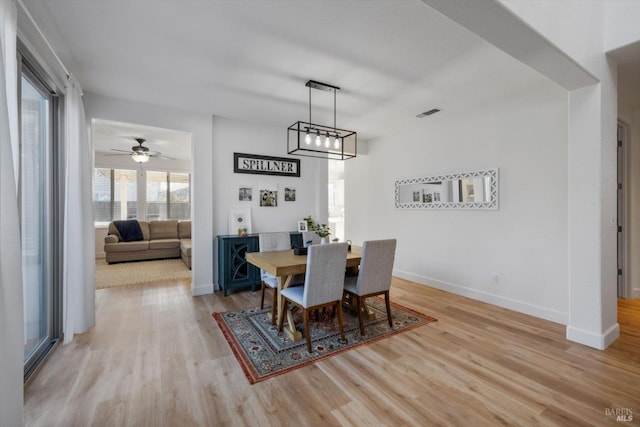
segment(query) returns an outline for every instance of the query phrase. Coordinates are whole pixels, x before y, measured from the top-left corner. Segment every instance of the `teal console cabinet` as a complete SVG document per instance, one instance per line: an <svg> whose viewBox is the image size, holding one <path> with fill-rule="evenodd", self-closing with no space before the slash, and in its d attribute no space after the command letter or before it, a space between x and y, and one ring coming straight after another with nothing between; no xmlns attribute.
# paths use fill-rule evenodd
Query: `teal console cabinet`
<svg viewBox="0 0 640 427"><path fill-rule="evenodd" d="M245 237L236 235L217 235L218 249L218 283L220 287L224 292L224 296L227 296L229 290L239 288L250 286L254 292L260 283L260 270L247 262L245 257L247 252L256 252L259 250L258 245L258 237L255 235L250 235Z"/></svg>
<svg viewBox="0 0 640 427"><path fill-rule="evenodd" d="M227 296L229 290L233 289L251 287L252 292L261 285L260 270L246 261L246 253L255 252L259 252L259 241L258 234L251 234L247 236L231 235L217 235L218 283L225 296ZM292 247L302 247L302 235L298 232L291 232L291 239Z"/></svg>

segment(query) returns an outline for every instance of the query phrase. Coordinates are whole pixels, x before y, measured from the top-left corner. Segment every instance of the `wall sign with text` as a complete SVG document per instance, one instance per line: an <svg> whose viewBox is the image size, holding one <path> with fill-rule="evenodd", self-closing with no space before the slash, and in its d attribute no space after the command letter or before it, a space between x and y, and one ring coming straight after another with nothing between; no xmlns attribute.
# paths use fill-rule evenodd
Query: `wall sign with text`
<svg viewBox="0 0 640 427"><path fill-rule="evenodd" d="M255 174L300 177L300 160L298 159L276 157L239 153L234 153L234 172L238 173Z"/></svg>

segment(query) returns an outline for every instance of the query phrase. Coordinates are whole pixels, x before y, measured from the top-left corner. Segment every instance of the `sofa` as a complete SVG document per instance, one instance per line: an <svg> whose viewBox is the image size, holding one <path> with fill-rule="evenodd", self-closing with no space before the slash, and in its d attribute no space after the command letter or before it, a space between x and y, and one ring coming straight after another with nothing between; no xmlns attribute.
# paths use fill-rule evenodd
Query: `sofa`
<svg viewBox="0 0 640 427"><path fill-rule="evenodd" d="M191 269L191 221L163 220L154 221L138 221L142 235L142 240L124 241L114 221L110 223L104 246L107 264L113 263L142 260L173 258L182 258L186 265Z"/></svg>

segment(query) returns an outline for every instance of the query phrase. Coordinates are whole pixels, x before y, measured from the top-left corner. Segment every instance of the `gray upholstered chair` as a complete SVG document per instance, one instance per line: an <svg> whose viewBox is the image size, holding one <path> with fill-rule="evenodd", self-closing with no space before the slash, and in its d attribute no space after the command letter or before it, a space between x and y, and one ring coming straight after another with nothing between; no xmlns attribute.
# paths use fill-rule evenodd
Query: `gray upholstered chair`
<svg viewBox="0 0 640 427"><path fill-rule="evenodd" d="M260 252L292 249L291 248L290 232L273 232L271 233L259 233L259 244ZM273 275L261 269L261 304L260 308L263 309L264 307L265 287L273 288L272 311L272 324L276 325L277 289L277 278Z"/></svg>
<svg viewBox="0 0 640 427"><path fill-rule="evenodd" d="M315 232L305 231L307 232L302 232L303 246L306 247L308 246L307 242L312 242L309 244L319 244L321 243L321 239Z"/></svg>
<svg viewBox="0 0 640 427"><path fill-rule="evenodd" d="M349 277L345 278L344 289L345 297L349 294L356 302L356 308L358 315L361 335L365 335L364 329L363 310L363 303L366 298L377 295L384 294L389 326L393 327L390 307L389 292L391 283L396 244L396 239L388 239L386 240L364 241L362 247L362 253L359 272L357 277Z"/></svg>
<svg viewBox="0 0 640 427"><path fill-rule="evenodd" d="M304 328L308 352L312 353L311 342L311 337L309 325L309 311L330 306L337 306L338 319L341 339L345 340L343 324L342 307L342 300L347 253L347 243L332 243L334 244L314 245L309 247L308 252L304 286L284 289L281 294L284 299L283 311L279 319L279 331L282 331L284 317L290 302L303 310Z"/></svg>

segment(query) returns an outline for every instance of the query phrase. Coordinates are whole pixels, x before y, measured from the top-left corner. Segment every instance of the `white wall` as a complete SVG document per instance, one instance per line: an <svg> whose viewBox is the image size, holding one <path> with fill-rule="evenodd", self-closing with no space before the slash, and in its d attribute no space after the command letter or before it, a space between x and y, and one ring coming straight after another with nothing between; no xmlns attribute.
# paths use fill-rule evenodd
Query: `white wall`
<svg viewBox="0 0 640 427"><path fill-rule="evenodd" d="M297 222L309 214L326 222L328 192L327 179L328 169L326 160L286 155L286 126L278 127L260 125L218 117L213 118L213 168L214 172L213 191L215 203L213 209L214 235L229 235L228 218L230 210L237 207L249 207L251 211L253 233L280 231L293 231L297 229ZM301 178L233 173L233 152L280 157L300 158ZM278 186L278 207L259 207L259 191L261 186ZM239 186L252 186L254 199L250 202L239 202L238 197ZM296 202L284 202L284 186L296 187Z"/></svg>
<svg viewBox="0 0 640 427"><path fill-rule="evenodd" d="M213 292L213 241L214 237L212 217L213 197L211 186L214 181L212 165L213 157L211 119L211 115L139 103L121 99L116 99L85 92L84 101L88 125L93 118L172 129L192 133L192 197L193 250L192 259L192 295L199 295Z"/></svg>
<svg viewBox="0 0 640 427"><path fill-rule="evenodd" d="M628 219L627 223L629 240L628 245L629 250L627 267L628 271L628 279L632 298L640 298L640 265L634 261L640 258L640 223L636 219L640 217L640 110L637 106L623 105L619 102L618 117L629 127L630 135L627 164L630 172L628 185L629 194ZM637 45L640 40L640 26L636 24L640 21L640 2L632 0L620 0L613 2L607 2L605 6L605 51L611 51L626 46Z"/></svg>
<svg viewBox="0 0 640 427"><path fill-rule="evenodd" d="M446 2L439 0L423 0L454 20L569 90L568 141L569 154L568 171L569 294L570 304L567 338L603 350L618 337L616 290L616 141L616 69L605 56L606 31L611 22L606 20L607 2L599 1L589 2L570 0L561 2L546 0L531 2L500 0L467 3L466 8L459 8L459 2ZM618 25L634 25L633 19L624 18ZM635 16L637 8L627 8Z"/></svg>
<svg viewBox="0 0 640 427"><path fill-rule="evenodd" d="M639 259L640 255L640 224L637 220L640 216L640 109L629 109L620 111L620 118L629 128L630 133L628 143L626 166L629 172L628 183L628 194L627 219L626 224L628 231L626 235L630 237L629 241L627 242L629 251L627 262L628 273L627 278L632 298L640 298L640 265L635 260Z"/></svg>
<svg viewBox="0 0 640 427"><path fill-rule="evenodd" d="M346 161L346 238L358 243L368 239L395 237L398 241L394 274L398 276L566 324L569 307L567 283L568 279L567 196L567 92L541 76L530 90L456 116L450 115L446 110L428 119L416 119L412 125L394 130L392 139L369 142L369 155ZM394 181L398 179L483 169L500 168L499 210L398 210L394 208ZM492 279L498 273L498 282Z"/></svg>
<svg viewBox="0 0 640 427"><path fill-rule="evenodd" d="M635 166L631 168L631 174L629 178L631 184L630 188L629 203L630 207L629 212L629 219L627 223L630 228L629 234L633 236L629 244L630 251L628 264L630 271L629 275L632 298L640 298L640 265L634 261L640 258L640 222L634 219L640 218L640 166L640 131L640 109L635 109L633 116L633 120L630 124L631 133L630 148L630 162Z"/></svg>
<svg viewBox="0 0 640 427"><path fill-rule="evenodd" d="M501 0L516 15L543 35L599 80L597 84L572 91L570 95L569 136L569 195L571 208L569 213L570 263L570 276L569 287L571 303L570 324L567 329L567 338L601 349L605 348L619 336L617 320L616 193L617 170L616 135L617 109L616 67L606 58L605 53L617 43L630 43L637 31L619 31L613 27L636 28L639 9L630 3L620 2L614 7L608 2L587 2L576 0L559 2L544 0L536 3ZM585 191L585 186L593 189L592 193ZM612 19L615 15L617 22L612 26Z"/></svg>

